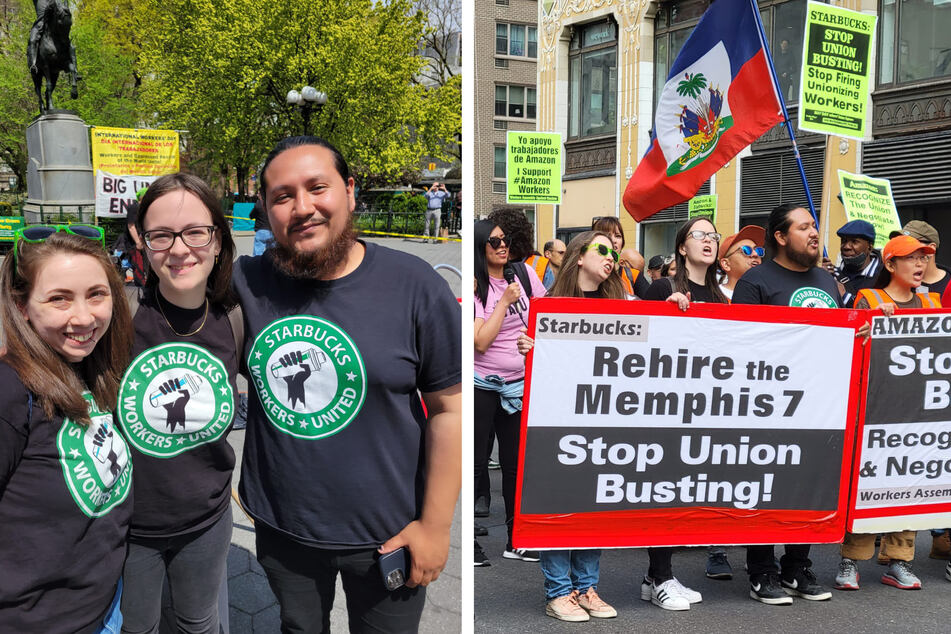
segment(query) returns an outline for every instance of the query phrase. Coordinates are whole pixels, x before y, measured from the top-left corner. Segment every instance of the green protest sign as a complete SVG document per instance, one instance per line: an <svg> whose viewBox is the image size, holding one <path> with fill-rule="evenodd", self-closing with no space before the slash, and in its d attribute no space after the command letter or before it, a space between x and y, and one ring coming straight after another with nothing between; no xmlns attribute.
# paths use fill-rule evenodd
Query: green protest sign
<svg viewBox="0 0 951 634"><path fill-rule="evenodd" d="M876 16L810 1L807 6L807 18L805 26L802 78L800 85L798 122L800 129L826 134L832 134L859 139L864 138L866 130L866 115L869 99L873 36L876 28Z"/></svg>
<svg viewBox="0 0 951 634"><path fill-rule="evenodd" d="M0 216L0 242L14 242L14 234L16 230L23 226L24 220L24 216Z"/></svg>
<svg viewBox="0 0 951 634"><path fill-rule="evenodd" d="M715 222L717 203L717 194L710 195L701 195L691 198L688 203L688 217L692 218L700 216L708 217L713 222Z"/></svg>
<svg viewBox="0 0 951 634"><path fill-rule="evenodd" d="M874 225L876 237L874 247L880 249L885 245L891 232L902 228L893 199L889 180L853 174L840 170L838 174L843 202L848 220L864 220Z"/></svg>
<svg viewBox="0 0 951 634"><path fill-rule="evenodd" d="M561 185L562 163L562 150L561 135L557 133L548 133L509 131L507 135L507 178L506 199L507 203L547 203L560 204L562 199Z"/></svg>

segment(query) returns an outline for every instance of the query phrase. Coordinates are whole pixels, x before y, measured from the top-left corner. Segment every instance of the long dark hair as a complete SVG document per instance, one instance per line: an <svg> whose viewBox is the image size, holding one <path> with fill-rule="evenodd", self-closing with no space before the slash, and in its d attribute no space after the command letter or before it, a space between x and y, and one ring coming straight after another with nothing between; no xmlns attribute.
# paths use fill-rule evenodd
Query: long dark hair
<svg viewBox="0 0 951 634"><path fill-rule="evenodd" d="M792 223L789 217L791 212L798 208L803 208L803 205L794 203L785 203L774 208L771 212L768 219L765 240L766 254L767 258L771 259L775 258L778 248L778 243L775 237L777 231L783 234L787 233Z"/></svg>
<svg viewBox="0 0 951 634"><path fill-rule="evenodd" d="M546 295L552 297L585 297L578 281L580 267L577 262L582 258L585 250L597 236L606 238L612 244L610 235L599 231L587 231L575 236L569 243L562 261L562 265L553 285ZM618 269L615 269L608 277L599 284L598 291L600 296L609 299L625 299L625 293Z"/></svg>
<svg viewBox="0 0 951 634"><path fill-rule="evenodd" d="M508 239L509 261L516 262L524 261L534 253L533 231L532 226L523 212L519 210L508 208L501 208L490 213L487 219L501 228Z"/></svg>
<svg viewBox="0 0 951 634"><path fill-rule="evenodd" d="M88 404L81 394L89 389L99 409L112 412L116 405L120 379L128 364L133 342L131 316L124 292L124 285L110 258L97 241L61 232L52 235L40 244L20 243L18 257L7 256L0 271L0 292L5 299L0 306L6 350L3 360L16 371L21 381L34 396L48 418L58 414L84 424L89 423ZM51 257L59 254L87 255L96 259L106 274L113 306L112 318L108 328L89 355L77 363L71 364L41 338L22 313L40 270Z"/></svg>
<svg viewBox="0 0 951 634"><path fill-rule="evenodd" d="M702 220L710 222L708 218L700 216L690 219L681 226L676 235L674 256L677 264L677 269L671 282L672 290L685 294L689 292L689 273L687 269L685 255L681 253L681 249L685 244L694 225ZM717 265L716 261L707 267L704 277L704 287L712 293L715 302L722 303L728 303L719 286L717 275Z"/></svg>
<svg viewBox="0 0 951 634"><path fill-rule="evenodd" d="M140 235L144 234L144 222L150 207L157 199L166 194L177 191L185 191L195 195L209 212L214 226L221 243L221 251L211 271L206 283L206 294L212 305L228 310L236 305L237 299L231 287L232 268L235 255L235 244L229 227L219 201L206 183L196 176L182 172L163 175L151 184L140 202L136 226ZM155 288L159 281L154 271L150 269L146 281L146 288Z"/></svg>
<svg viewBox="0 0 951 634"><path fill-rule="evenodd" d="M489 281L485 251L487 242L492 232L499 225L489 220L479 220L474 224L473 233L474 273L476 281L476 294L484 308L487 300Z"/></svg>

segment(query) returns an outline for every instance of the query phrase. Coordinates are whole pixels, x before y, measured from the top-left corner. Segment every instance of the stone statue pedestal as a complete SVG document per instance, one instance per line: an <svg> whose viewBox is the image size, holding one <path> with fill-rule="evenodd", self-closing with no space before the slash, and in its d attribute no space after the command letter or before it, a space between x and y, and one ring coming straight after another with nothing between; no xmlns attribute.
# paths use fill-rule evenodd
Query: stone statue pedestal
<svg viewBox="0 0 951 634"><path fill-rule="evenodd" d="M27 177L28 196L24 208L25 223L35 223L83 222L92 224L95 220L95 183L91 160L89 134L86 123L73 112L64 110L56 110L34 120L26 129L28 154Z"/></svg>

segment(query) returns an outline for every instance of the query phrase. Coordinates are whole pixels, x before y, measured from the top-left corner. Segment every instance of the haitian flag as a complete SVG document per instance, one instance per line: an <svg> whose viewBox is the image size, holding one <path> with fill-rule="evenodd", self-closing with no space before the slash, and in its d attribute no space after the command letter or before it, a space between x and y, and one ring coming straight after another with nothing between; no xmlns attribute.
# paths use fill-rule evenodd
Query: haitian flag
<svg viewBox="0 0 951 634"><path fill-rule="evenodd" d="M704 14L680 52L671 70L659 99L649 148L628 183L623 198L624 206L637 222L657 212L692 198L707 179L742 150L783 119L782 110L772 76L766 48L760 35L758 10L754 10L754 0L715 0Z"/></svg>

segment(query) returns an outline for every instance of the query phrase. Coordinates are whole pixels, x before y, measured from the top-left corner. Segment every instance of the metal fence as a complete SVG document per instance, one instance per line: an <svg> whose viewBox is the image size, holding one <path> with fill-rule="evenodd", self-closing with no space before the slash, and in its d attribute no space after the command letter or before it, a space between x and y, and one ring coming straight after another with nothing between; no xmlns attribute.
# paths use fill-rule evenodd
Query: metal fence
<svg viewBox="0 0 951 634"><path fill-rule="evenodd" d="M363 210L355 213L355 223L359 230L374 231L416 235L423 235L425 219L425 212L395 212L382 210ZM450 234L456 234L460 232L462 221L459 206L447 203L442 210L441 227L447 229Z"/></svg>

